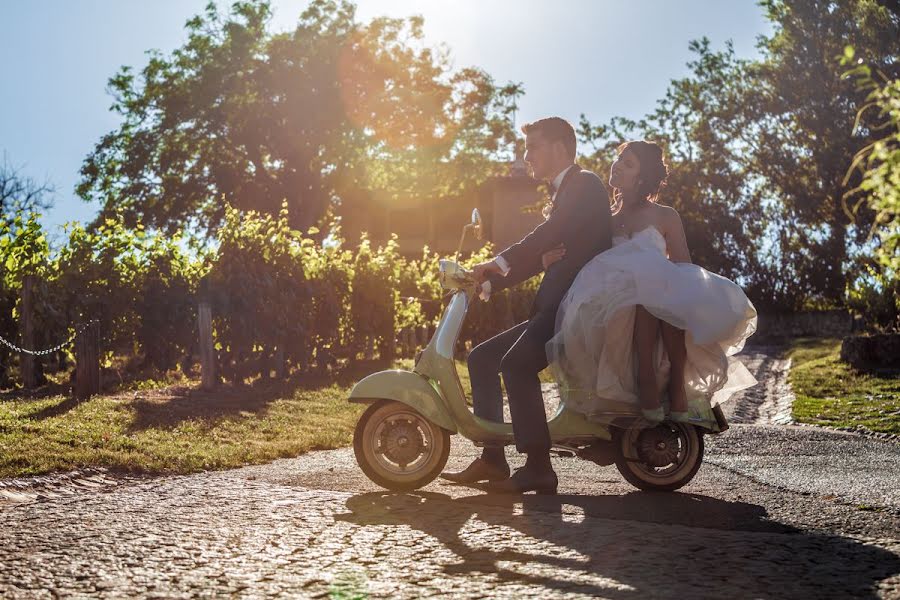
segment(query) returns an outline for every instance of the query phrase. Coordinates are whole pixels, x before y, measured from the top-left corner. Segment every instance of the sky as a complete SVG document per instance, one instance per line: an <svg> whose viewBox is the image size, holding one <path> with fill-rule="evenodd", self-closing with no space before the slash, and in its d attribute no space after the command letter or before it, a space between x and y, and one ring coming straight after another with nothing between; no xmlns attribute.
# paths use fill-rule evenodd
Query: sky
<svg viewBox="0 0 900 600"><path fill-rule="evenodd" d="M687 75L688 41L707 36L716 50L731 40L739 57L755 57L757 37L772 32L755 0L452 0L358 0L357 18L362 22L381 15L397 17L423 15L426 42L449 47L455 68L479 66L501 83L509 81L524 83L525 95L519 100L518 124L555 114L576 123L581 113L597 124L616 116L637 118L651 111L671 80ZM81 163L102 136L118 127L119 117L108 110L112 102L106 82L124 64L139 70L147 63L146 50L155 49L167 54L186 41L185 21L202 10L208 0L0 0L0 63L3 75L0 87L0 158L29 178L55 185L54 205L41 219L54 233L66 221L90 221L99 207L75 196ZM309 0L272 0L274 32L292 29Z"/></svg>

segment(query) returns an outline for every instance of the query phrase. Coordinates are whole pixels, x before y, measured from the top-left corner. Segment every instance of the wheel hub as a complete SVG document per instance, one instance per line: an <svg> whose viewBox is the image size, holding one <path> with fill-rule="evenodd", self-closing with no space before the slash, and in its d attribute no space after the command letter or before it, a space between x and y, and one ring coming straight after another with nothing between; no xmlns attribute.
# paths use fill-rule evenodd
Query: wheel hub
<svg viewBox="0 0 900 600"><path fill-rule="evenodd" d="M663 424L653 428L642 431L637 441L637 449L641 460L651 467L664 467L678 462L680 446L677 433Z"/></svg>
<svg viewBox="0 0 900 600"><path fill-rule="evenodd" d="M381 448L385 457L393 463L404 466L413 462L420 456L425 446L424 438L414 423L406 420L397 419L387 424L381 436Z"/></svg>

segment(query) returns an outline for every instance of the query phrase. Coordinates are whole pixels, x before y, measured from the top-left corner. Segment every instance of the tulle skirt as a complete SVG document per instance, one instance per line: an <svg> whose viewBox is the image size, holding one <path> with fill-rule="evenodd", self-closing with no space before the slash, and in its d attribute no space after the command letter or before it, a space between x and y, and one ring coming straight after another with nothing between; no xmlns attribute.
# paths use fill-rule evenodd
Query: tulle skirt
<svg viewBox="0 0 900 600"><path fill-rule="evenodd" d="M567 407L599 421L617 413L633 414L639 409L634 328L636 306L642 306L652 315L684 331L686 348L685 385L691 417L698 422L715 422L711 408L737 391L755 385L755 378L734 355L741 350L746 340L756 329L756 310L738 285L697 265L670 262L665 255L665 240L655 228L649 227L594 258L580 272L561 304L557 316L555 336L545 345L550 366L560 386L561 396ZM659 335L653 357L659 391L665 405L671 365Z"/></svg>

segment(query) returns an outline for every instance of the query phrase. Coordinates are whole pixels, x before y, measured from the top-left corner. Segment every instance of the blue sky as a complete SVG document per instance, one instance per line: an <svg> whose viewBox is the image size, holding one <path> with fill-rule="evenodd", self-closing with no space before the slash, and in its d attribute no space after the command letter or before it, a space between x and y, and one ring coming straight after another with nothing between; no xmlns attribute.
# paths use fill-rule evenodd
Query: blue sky
<svg viewBox="0 0 900 600"><path fill-rule="evenodd" d="M456 67L480 66L500 82L515 81L525 85L517 120L523 122L554 114L576 121L582 112L597 123L614 116L639 117L651 110L671 79L685 75L689 41L706 35L717 50L731 39L739 56L754 57L757 36L771 32L755 0L578 0L537 1L461 0L358 0L358 17L423 15L428 43L448 45ZM203 10L207 0L30 0L26 2L0 1L0 61L4 73L0 94L0 153L24 174L40 181L48 180L57 187L54 207L42 219L52 229L69 220L90 220L98 208L74 196L80 165L102 135L118 126L117 116L110 112L106 82L123 64L143 68L149 48L168 53L185 42L184 21ZM273 30L290 30L308 0L273 0Z"/></svg>

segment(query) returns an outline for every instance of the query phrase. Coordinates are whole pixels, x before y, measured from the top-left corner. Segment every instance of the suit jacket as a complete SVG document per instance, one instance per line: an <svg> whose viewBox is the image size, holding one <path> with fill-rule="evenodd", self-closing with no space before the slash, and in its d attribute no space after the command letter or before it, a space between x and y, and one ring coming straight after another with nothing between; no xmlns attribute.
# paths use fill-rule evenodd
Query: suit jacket
<svg viewBox="0 0 900 600"><path fill-rule="evenodd" d="M511 268L506 277L494 276L490 278L493 291L514 286L538 274L543 270L542 254L562 244L566 247L566 253L563 259L553 264L546 270L531 309L531 316L541 313L550 312L554 318L559 305L581 268L595 256L611 247L612 235L611 213L607 191L601 179L595 173L574 166L566 174L556 194L549 217L521 240L500 253Z"/></svg>

